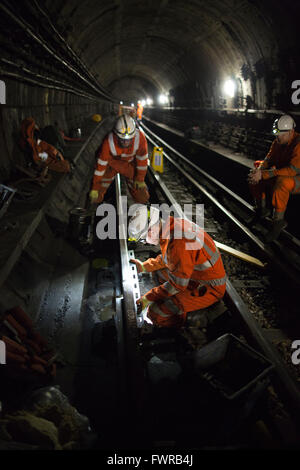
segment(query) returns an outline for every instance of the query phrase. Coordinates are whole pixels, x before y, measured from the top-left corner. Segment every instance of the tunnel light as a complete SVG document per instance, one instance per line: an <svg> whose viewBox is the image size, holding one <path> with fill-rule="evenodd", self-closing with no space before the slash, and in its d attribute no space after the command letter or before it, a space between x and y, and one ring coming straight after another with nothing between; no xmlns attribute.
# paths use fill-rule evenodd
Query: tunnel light
<svg viewBox="0 0 300 470"><path fill-rule="evenodd" d="M131 107L134 107L134 103L131 103Z"/></svg>
<svg viewBox="0 0 300 470"><path fill-rule="evenodd" d="M153 100L151 98L147 98L146 100L146 104L150 106L153 104Z"/></svg>
<svg viewBox="0 0 300 470"><path fill-rule="evenodd" d="M166 94L161 94L158 99L160 104L166 104L168 102L168 98Z"/></svg>
<svg viewBox="0 0 300 470"><path fill-rule="evenodd" d="M226 80L223 87L223 90L226 95L232 98L234 97L235 91L235 84L233 80L229 79L230 80Z"/></svg>
<svg viewBox="0 0 300 470"><path fill-rule="evenodd" d="M123 105L123 101L120 101L120 105Z"/></svg>
<svg viewBox="0 0 300 470"><path fill-rule="evenodd" d="M142 101L141 99L141 105L144 107L146 103L147 102L143 99Z"/></svg>

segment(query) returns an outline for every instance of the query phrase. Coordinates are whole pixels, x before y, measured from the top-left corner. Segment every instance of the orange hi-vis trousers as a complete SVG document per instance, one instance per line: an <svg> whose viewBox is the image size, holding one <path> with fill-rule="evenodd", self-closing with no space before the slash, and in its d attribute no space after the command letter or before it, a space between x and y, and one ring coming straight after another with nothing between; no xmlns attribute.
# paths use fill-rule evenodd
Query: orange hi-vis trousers
<svg viewBox="0 0 300 470"><path fill-rule="evenodd" d="M107 190L117 174L119 173L125 176L127 185L130 193L134 200L138 203L142 204L146 204L150 197L146 186L145 188L139 189L134 188L133 183L134 176L135 172L135 167L133 163L129 163L125 161L117 160L111 160L107 166L99 187L99 195L96 203L101 203Z"/></svg>
<svg viewBox="0 0 300 470"><path fill-rule="evenodd" d="M249 185L250 189L252 195L259 205L266 197L266 193L272 194L272 205L275 209L275 213L284 213L286 209L290 195L291 194L300 194L300 176L289 177L287 176L276 176L276 177L264 180L260 180L258 184L253 185L251 184Z"/></svg>
<svg viewBox="0 0 300 470"><path fill-rule="evenodd" d="M162 327L181 327L184 323L186 319L187 313L193 311L205 308L215 303L223 298L226 288L226 284L219 286L214 286L206 285L198 289L196 288L192 290L188 288L185 290L167 298L154 302L149 305L147 315L154 325ZM161 283L165 282L169 279L167 269L163 269L155 271Z"/></svg>

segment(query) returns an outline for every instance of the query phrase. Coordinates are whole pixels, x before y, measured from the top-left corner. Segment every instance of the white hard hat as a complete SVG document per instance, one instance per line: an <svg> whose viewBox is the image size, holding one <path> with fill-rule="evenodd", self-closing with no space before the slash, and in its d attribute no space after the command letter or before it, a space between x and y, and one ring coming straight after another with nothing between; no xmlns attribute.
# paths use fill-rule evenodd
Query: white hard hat
<svg viewBox="0 0 300 470"><path fill-rule="evenodd" d="M128 226L128 232L129 238L134 238L136 241L144 239L144 241L147 237L148 232L151 232L152 227L159 222L160 218L159 216L160 214L159 209L152 206L148 209L146 205L140 205L135 211L130 220Z"/></svg>
<svg viewBox="0 0 300 470"><path fill-rule="evenodd" d="M123 140L130 140L134 138L136 130L136 125L134 120L131 116L127 115L121 115L117 120L114 127L114 132L118 137L119 138Z"/></svg>
<svg viewBox="0 0 300 470"><path fill-rule="evenodd" d="M295 128L296 124L293 118L289 115L286 114L276 119L273 124L273 128L272 133L276 135L282 132L290 131L291 130Z"/></svg>

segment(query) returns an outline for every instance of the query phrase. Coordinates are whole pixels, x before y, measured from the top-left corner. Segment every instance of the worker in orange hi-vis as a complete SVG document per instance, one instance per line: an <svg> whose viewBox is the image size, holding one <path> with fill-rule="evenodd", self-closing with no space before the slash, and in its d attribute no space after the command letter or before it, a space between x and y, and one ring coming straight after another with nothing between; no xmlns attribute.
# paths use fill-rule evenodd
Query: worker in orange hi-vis
<svg viewBox="0 0 300 470"><path fill-rule="evenodd" d="M69 161L65 160L62 154L52 145L40 139L40 131L34 119L30 117L23 120L21 124L21 132L20 147L26 152L29 150L34 161L38 166L47 167L51 170L62 173L68 173L72 170Z"/></svg>
<svg viewBox="0 0 300 470"><path fill-rule="evenodd" d="M221 256L213 240L206 232L193 222L183 219L168 216L165 220L160 218L158 209L151 207L150 214L150 220L147 220L147 206L142 206L136 210L129 222L128 229L129 236L141 241L145 240L148 244L159 245L162 253L155 258L151 258L143 262L136 259L129 260L135 264L139 273L156 271L161 285L153 288L137 301L139 313L148 306L147 315L154 325L164 327L180 327L184 324L188 312L205 308L219 301L224 295L226 288L226 276Z"/></svg>
<svg viewBox="0 0 300 470"><path fill-rule="evenodd" d="M113 131L108 134L104 139L99 153L97 159L92 186L90 193L90 199L92 203L101 203L108 188L112 182L115 176L119 173L125 176L130 193L137 203L145 204L149 199L149 195L147 187L144 181L147 172L148 160L148 148L146 139L142 130L136 128L135 120L127 115L121 115L116 122Z"/></svg>
<svg viewBox="0 0 300 470"><path fill-rule="evenodd" d="M274 121L273 128L273 134L276 136L266 157L259 166L250 172L248 179L250 186L250 190L254 198L256 207L257 218L263 218L270 214L266 205L266 196L269 191L272 196L273 218L273 225L270 231L265 238L266 242L270 242L277 239L282 229L287 226L284 216L287 206L290 194L300 193L300 134L295 131L295 121L290 115L284 115Z"/></svg>
<svg viewBox="0 0 300 470"><path fill-rule="evenodd" d="M137 115L137 120L140 121L142 120L143 108L142 102L138 101L137 106L136 117Z"/></svg>

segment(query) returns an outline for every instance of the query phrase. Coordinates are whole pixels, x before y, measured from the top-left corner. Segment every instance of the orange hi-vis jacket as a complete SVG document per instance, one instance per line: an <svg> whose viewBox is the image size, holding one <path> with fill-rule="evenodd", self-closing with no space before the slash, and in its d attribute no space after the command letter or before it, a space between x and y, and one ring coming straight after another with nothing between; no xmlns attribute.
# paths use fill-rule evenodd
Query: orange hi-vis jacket
<svg viewBox="0 0 300 470"><path fill-rule="evenodd" d="M148 300L153 301L157 301L177 294L186 290L198 292L201 286L209 286L213 288L225 287L226 283L226 275L221 256L212 238L202 229L192 222L182 219L170 217L163 225L160 241L161 253L158 257L149 259L142 264L147 272L156 271L162 269L167 269L169 280L161 285L153 288L145 295ZM182 238L176 238L176 231L182 232ZM166 234L170 234L167 239Z"/></svg>
<svg viewBox="0 0 300 470"><path fill-rule="evenodd" d="M21 137L20 144L23 150L26 150L26 144L28 144L32 152L32 156L34 160L37 164L43 164L48 167L52 170L65 173L70 171L70 163L64 159L61 153L53 146L45 141L39 140L36 142L34 138L34 132L36 128L36 124L34 119L30 117L23 120L21 124ZM48 156L46 160L43 160L40 156L41 152L46 152Z"/></svg>
<svg viewBox="0 0 300 470"><path fill-rule="evenodd" d="M139 103L137 106L137 109L136 114L138 119L142 119L143 108L142 104Z"/></svg>
<svg viewBox="0 0 300 470"><path fill-rule="evenodd" d="M300 134L295 131L287 145L279 144L275 139L272 144L270 149L260 168L262 171L262 179L268 179L277 176L282 176L291 177L300 176Z"/></svg>
<svg viewBox="0 0 300 470"><path fill-rule="evenodd" d="M148 161L148 145L144 134L142 130L136 128L136 133L132 143L128 148L119 147L117 138L113 132L110 132L104 139L99 153L97 157L97 162L94 174L92 189L95 190L99 190L101 181L109 163L112 160L130 163L134 161L135 169L135 180L142 182L144 181L147 171Z"/></svg>

